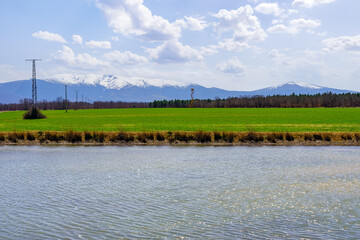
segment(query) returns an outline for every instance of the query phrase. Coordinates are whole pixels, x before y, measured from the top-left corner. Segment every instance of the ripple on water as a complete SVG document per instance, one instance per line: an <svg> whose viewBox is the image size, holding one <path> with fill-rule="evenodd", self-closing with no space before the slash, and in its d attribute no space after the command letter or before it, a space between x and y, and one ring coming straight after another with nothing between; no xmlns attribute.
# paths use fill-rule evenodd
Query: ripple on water
<svg viewBox="0 0 360 240"><path fill-rule="evenodd" d="M242 238L246 239L277 238L317 238L321 239L356 238L360 237L360 203L359 199L360 179L359 147L193 147L4 147L0 147L0 180L1 184L0 199L0 239L107 239L130 238Z"/></svg>

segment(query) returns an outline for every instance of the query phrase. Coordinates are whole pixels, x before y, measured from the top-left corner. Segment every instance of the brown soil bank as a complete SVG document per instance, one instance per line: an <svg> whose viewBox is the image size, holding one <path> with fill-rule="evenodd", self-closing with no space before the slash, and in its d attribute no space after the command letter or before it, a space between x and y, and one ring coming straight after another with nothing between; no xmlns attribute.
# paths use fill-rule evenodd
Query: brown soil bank
<svg viewBox="0 0 360 240"><path fill-rule="evenodd" d="M360 133L330 133L326 132L312 133L291 133L273 132L269 133L253 132L205 132L203 131L189 132L178 131L170 132L85 132L68 131L66 132L55 132L51 131L43 132L0 132L0 145L52 145L56 144L65 145L161 145L253 145L307 145L311 146L324 145L337 145L360 146Z"/></svg>

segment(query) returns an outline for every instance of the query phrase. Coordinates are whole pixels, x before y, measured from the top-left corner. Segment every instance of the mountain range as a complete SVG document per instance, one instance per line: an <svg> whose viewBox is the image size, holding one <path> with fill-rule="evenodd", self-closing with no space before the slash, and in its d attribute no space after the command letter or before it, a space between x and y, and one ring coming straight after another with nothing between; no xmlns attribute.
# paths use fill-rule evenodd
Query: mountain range
<svg viewBox="0 0 360 240"><path fill-rule="evenodd" d="M303 82L289 82L277 86L265 88L253 91L230 91L218 88L207 88L203 86L195 84L186 84L173 81L157 80L121 79L113 75L76 75L65 74L58 75L51 79L43 80L37 80L38 100L44 100L51 101L60 98L64 98L64 85L68 85L68 98L71 102L76 100L76 95L75 91L78 91L78 100L91 102L96 101L114 101L137 102L148 102L156 100L186 99L190 99L191 88L195 89L195 99L209 99L261 95L265 96L278 95L305 94L314 94L330 92L339 94L344 93L353 93L356 91L338 89L323 87ZM20 99L31 98L31 80L21 80L0 84L0 103L17 103Z"/></svg>

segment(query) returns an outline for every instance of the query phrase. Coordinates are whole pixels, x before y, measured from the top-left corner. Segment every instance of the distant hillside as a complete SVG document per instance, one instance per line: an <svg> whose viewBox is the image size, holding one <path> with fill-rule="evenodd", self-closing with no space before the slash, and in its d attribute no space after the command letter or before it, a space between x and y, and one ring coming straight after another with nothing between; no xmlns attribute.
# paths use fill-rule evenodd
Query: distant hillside
<svg viewBox="0 0 360 240"><path fill-rule="evenodd" d="M109 75L100 76L94 75L89 76L65 75L59 75L57 78L48 80L37 80L38 94L38 101L44 100L51 101L55 100L59 97L64 97L64 84L68 84L68 99L75 102L75 91L79 91L79 101L83 98L87 102L100 101L119 101L150 102L155 100L190 99L191 88L195 88L195 98L200 99L208 99L261 95L265 96L272 95L311 94L324 93L329 92L338 93L355 92L350 90L344 90L322 87L301 82L290 82L279 86L266 88L253 91L232 91L216 88L208 88L194 84L186 84L169 81L161 81L129 80L125 81L119 79L115 76ZM27 98L31 98L31 80L23 80L0 84L0 103L17 103L20 99Z"/></svg>

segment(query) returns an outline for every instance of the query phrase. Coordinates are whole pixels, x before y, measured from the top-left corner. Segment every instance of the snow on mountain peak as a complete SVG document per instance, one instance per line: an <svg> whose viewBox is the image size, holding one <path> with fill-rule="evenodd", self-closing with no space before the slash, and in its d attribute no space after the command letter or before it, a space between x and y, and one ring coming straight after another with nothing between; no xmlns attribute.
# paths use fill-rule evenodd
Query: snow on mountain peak
<svg viewBox="0 0 360 240"><path fill-rule="evenodd" d="M292 85L301 87L305 88L316 89L320 89L323 87L315 85L305 82L298 82L293 81L285 83L284 83L275 87L272 88L277 88L282 87L288 85Z"/></svg>
<svg viewBox="0 0 360 240"><path fill-rule="evenodd" d="M113 75L107 75L87 74L83 75L75 74L58 74L47 80L47 81L52 82L59 82L64 84L73 85L83 84L88 85L100 85L108 89L115 89L119 90L127 86L148 87L163 87L167 86L182 87L189 85L185 83L170 80L156 79L146 79L132 78L120 77Z"/></svg>

